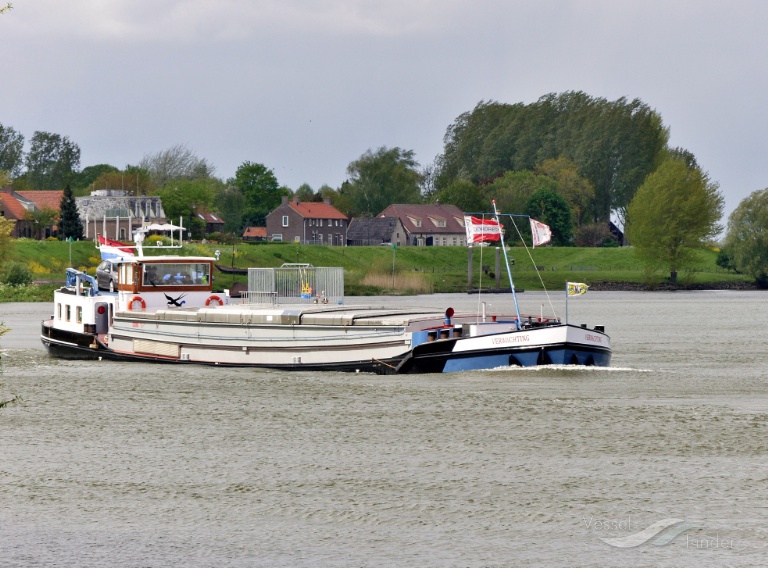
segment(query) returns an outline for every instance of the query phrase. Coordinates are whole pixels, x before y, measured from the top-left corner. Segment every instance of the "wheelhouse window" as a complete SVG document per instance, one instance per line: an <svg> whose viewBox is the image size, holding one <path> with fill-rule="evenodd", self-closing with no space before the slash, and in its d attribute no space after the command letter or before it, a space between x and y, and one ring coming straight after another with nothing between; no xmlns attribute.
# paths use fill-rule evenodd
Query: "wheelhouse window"
<svg viewBox="0 0 768 568"><path fill-rule="evenodd" d="M134 273L135 265L132 263L121 263L119 266L119 274L118 278L119 282L128 285L132 285L134 281Z"/></svg>
<svg viewBox="0 0 768 568"><path fill-rule="evenodd" d="M210 283L210 263L189 263L177 262L175 263L155 263L144 265L143 286L204 286Z"/></svg>

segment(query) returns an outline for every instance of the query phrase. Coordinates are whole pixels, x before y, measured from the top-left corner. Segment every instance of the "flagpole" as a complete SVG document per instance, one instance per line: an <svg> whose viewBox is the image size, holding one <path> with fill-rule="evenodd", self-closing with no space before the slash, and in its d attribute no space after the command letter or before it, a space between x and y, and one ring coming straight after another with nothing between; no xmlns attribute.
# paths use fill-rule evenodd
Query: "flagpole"
<svg viewBox="0 0 768 568"><path fill-rule="evenodd" d="M568 323L568 295L569 297L568 290L568 283L566 280L565 285L566 298L565 305L565 320L566 326Z"/></svg>
<svg viewBox="0 0 768 568"><path fill-rule="evenodd" d="M521 318L514 285L510 268L502 231L495 200L492 201L495 219L499 226L500 242L504 256L507 273L510 285L517 317L517 330L521 329Z"/></svg>

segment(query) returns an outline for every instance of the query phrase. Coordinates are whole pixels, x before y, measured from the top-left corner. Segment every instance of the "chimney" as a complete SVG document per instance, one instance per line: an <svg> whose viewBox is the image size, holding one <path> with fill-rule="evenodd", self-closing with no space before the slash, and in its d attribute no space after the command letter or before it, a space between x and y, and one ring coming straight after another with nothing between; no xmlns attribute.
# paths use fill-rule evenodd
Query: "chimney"
<svg viewBox="0 0 768 568"><path fill-rule="evenodd" d="M288 204L289 198L286 196L282 196L282 205L284 205Z"/></svg>

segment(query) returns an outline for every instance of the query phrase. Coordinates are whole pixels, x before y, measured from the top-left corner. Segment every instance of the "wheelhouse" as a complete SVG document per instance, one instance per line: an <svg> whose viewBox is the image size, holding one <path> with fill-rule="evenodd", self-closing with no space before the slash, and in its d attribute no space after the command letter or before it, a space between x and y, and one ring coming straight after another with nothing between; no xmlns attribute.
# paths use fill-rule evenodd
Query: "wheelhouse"
<svg viewBox="0 0 768 568"><path fill-rule="evenodd" d="M164 290L177 290L210 292L212 288L213 261L206 258L182 257L166 257L155 259L144 257L131 262L122 262L119 267L119 290L126 292L137 294L144 292L160 292Z"/></svg>

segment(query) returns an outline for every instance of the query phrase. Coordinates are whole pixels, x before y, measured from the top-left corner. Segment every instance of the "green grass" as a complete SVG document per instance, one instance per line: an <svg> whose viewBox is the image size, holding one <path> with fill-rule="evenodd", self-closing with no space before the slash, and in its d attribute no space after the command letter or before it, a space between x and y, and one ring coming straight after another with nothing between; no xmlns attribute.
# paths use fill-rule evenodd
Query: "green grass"
<svg viewBox="0 0 768 568"><path fill-rule="evenodd" d="M395 273L404 277L394 280L406 283L408 274L419 274L419 279L428 281L428 289L435 293L468 291L468 250L464 247L400 247L393 251L392 247L334 247L286 243L282 244L239 244L233 249L232 245L198 244L185 245L180 254L212 256L217 248L221 253L219 265L241 267L277 267L285 263L308 263L314 266L332 266L345 268L345 294L350 295L370 295L408 293L407 288L392 289L389 278L373 279L373 275L392 275L394 261ZM509 248L509 259L514 259L513 274L516 288L528 290L543 289L533 264L541 268L539 273L546 287L551 290L563 288L565 280L591 284L602 282L615 282L654 285L663 283L668 274L660 271L650 275L637 260L632 248L596 248L548 247L529 249L533 262L524 248ZM22 239L15 241L13 258L27 265L40 286L14 292L10 287L4 287L1 301L50 301L52 284L63 282L65 269L70 263L70 243L55 241L38 241ZM688 270L681 271L678 277L681 284L752 283L750 278L716 267L716 252L709 250L698 251L696 263ZM481 274L481 266L488 267L490 273L495 272L495 248L473 248L473 287L494 288L496 284L490 274ZM71 243L72 266L93 274L100 260L99 252L91 241ZM229 288L235 282L247 283L247 277L216 273L216 288ZM500 285L509 286L504 273Z"/></svg>

